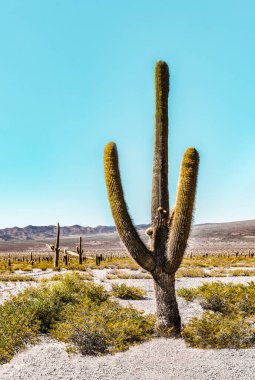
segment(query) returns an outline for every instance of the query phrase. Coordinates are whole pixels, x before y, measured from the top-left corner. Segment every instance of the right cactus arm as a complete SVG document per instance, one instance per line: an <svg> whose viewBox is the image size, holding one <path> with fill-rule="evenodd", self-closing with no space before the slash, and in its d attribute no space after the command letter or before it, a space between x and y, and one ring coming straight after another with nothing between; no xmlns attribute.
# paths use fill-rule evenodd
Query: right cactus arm
<svg viewBox="0 0 255 380"><path fill-rule="evenodd" d="M141 267L151 272L155 266L155 261L153 257L153 253L147 248L141 240L133 224L127 208L122 187L119 169L117 149L115 143L111 142L106 145L104 156L104 161L105 177L109 201L114 221L120 237L122 241L133 258Z"/></svg>
<svg viewBox="0 0 255 380"><path fill-rule="evenodd" d="M178 191L176 203L173 215L172 214L169 236L166 268L166 272L171 273L175 273L181 263L185 250L191 226L196 190L199 161L199 155L195 148L188 148L185 153L183 158L178 187Z"/></svg>

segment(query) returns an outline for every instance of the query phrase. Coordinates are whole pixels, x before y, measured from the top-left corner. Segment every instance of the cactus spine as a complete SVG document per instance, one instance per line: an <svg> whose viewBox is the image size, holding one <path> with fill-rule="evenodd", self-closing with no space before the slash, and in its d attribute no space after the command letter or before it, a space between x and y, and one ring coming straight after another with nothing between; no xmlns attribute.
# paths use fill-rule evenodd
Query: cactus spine
<svg viewBox="0 0 255 380"><path fill-rule="evenodd" d="M105 177L111 211L120 237L129 252L141 267L151 272L153 278L157 304L157 326L164 329L173 328L178 335L182 326L175 294L175 274L182 260L185 250L190 230L195 197L199 160L199 155L195 148L188 148L183 157L180 174L176 201L175 206L170 213L168 186L168 108L169 74L168 65L162 61L156 63L155 74L155 109L154 152L152 190L151 217L151 226L146 232L150 238L150 249L142 242L133 224L127 209L121 182L118 159L117 146L112 142L108 143L105 148L104 157Z"/></svg>

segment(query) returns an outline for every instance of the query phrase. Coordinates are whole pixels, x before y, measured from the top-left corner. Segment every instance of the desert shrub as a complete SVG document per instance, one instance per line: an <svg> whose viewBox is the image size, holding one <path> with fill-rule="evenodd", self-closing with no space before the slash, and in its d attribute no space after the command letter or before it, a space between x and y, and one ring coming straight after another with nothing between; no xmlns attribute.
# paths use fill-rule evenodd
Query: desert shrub
<svg viewBox="0 0 255 380"><path fill-rule="evenodd" d="M235 314L241 312L245 316L246 316L255 312L255 285L252 281L248 285L240 284L235 284L231 283L227 284L224 284L220 282L210 283L204 284L202 286L197 288L197 297L201 297L201 303L204 308L209 309L213 311L218 311L224 314Z"/></svg>
<svg viewBox="0 0 255 380"><path fill-rule="evenodd" d="M208 274L209 277L227 277L228 273L229 272L225 269L221 268L219 268L211 270Z"/></svg>
<svg viewBox="0 0 255 380"><path fill-rule="evenodd" d="M126 284L122 284L118 285L117 284L113 284L112 287L112 295L117 298L135 300L143 299L145 297L146 293L146 292L143 288L139 287L131 286L127 286Z"/></svg>
<svg viewBox="0 0 255 380"><path fill-rule="evenodd" d="M34 277L32 276L27 276L13 275L0 275L0 282L32 282L32 281L35 282L39 281Z"/></svg>
<svg viewBox="0 0 255 380"><path fill-rule="evenodd" d="M64 268L68 270L82 271L86 271L87 269L85 265L84 264L72 263L70 264Z"/></svg>
<svg viewBox="0 0 255 380"><path fill-rule="evenodd" d="M208 311L203 313L202 318L194 318L183 328L182 335L188 344L189 343L192 347L205 348L243 348L254 347L255 343L255 328L250 323L246 321L239 315L224 316L220 313L215 313Z"/></svg>
<svg viewBox="0 0 255 380"><path fill-rule="evenodd" d="M59 319L60 312L66 304L73 305L80 302L85 297L94 304L99 303L105 300L109 297L108 293L101 286L85 283L79 275L72 274L63 276L60 282L48 285L44 284L36 288L31 288L10 299L0 306L0 363L7 361L20 349L24 347L29 342L34 342L38 334L48 332L53 322Z"/></svg>
<svg viewBox="0 0 255 380"><path fill-rule="evenodd" d="M142 273L141 272L131 273L124 272L116 269L114 269L110 271L106 276L107 279L150 279L152 278L150 274L148 272Z"/></svg>
<svg viewBox="0 0 255 380"><path fill-rule="evenodd" d="M15 353L20 349L21 349L29 342L35 342L36 338L39 328L39 321L37 321L34 314L27 306L26 302L19 297L16 297L11 300L6 302L4 305L0 305L0 364L10 360Z"/></svg>
<svg viewBox="0 0 255 380"><path fill-rule="evenodd" d="M205 271L203 269L194 267L195 268L181 268L176 272L176 276L177 278L184 277L207 277L207 275Z"/></svg>
<svg viewBox="0 0 255 380"><path fill-rule="evenodd" d="M197 294L194 288L188 289L190 288L182 288L178 290L177 293L178 296L181 297L185 298L188 301L193 301L196 297Z"/></svg>
<svg viewBox="0 0 255 380"><path fill-rule="evenodd" d="M10 360L12 356L28 343L34 343L40 333L49 333L58 338L76 346L81 353L97 354L107 352L113 352L127 348L130 344L148 339L152 333L154 321L154 317L148 316L130 307L124 308L117 303L109 300L109 294L102 285L97 285L92 282L85 282L80 274L75 273L60 276L57 282L52 283L46 282L35 288L31 288L10 299L0 306L0 364Z"/></svg>
<svg viewBox="0 0 255 380"><path fill-rule="evenodd" d="M55 274L49 277L43 277L41 280L42 283L46 282L50 282L59 281L63 280L63 274Z"/></svg>
<svg viewBox="0 0 255 380"><path fill-rule="evenodd" d="M255 257L251 258L247 256L247 257L241 255L237 257L233 255L232 255L228 257L218 257L218 255L214 253L213 253L208 256L196 256L192 258L185 257L182 263L182 266L186 267L190 266L191 267L195 266L196 267L231 267L255 267Z"/></svg>
<svg viewBox="0 0 255 380"><path fill-rule="evenodd" d="M39 269L41 269L43 271L45 271L53 266L54 265L47 263L49 262L42 261L41 263L40 261L39 267L38 265Z"/></svg>
<svg viewBox="0 0 255 380"><path fill-rule="evenodd" d="M120 279L150 279L152 278L150 274L148 273L141 273L139 272L130 274L126 272L123 272L118 275L119 280Z"/></svg>
<svg viewBox="0 0 255 380"><path fill-rule="evenodd" d="M144 316L144 313L131 307L122 307L116 302L109 300L96 305L86 301L75 307L66 307L63 311L63 322L56 323L52 331L52 335L56 338L72 344L83 354L96 355L108 352L111 353L126 349L132 344L140 342L148 339L152 336L155 320L155 316Z"/></svg>
<svg viewBox="0 0 255 380"><path fill-rule="evenodd" d="M89 262L87 264L89 268L94 269L108 269L106 268L113 269L124 269L137 270L139 269L139 265L133 261L133 260L128 257L114 257L109 261L102 261L98 267L95 263L95 260L91 261L87 261Z"/></svg>
<svg viewBox="0 0 255 380"><path fill-rule="evenodd" d="M93 273L85 271L84 272L80 274L83 279L84 280L89 281L93 281Z"/></svg>
<svg viewBox="0 0 255 380"><path fill-rule="evenodd" d="M247 285L230 283L225 285L219 281L214 283L206 283L194 289L180 289L177 294L183 297L187 300L193 300L197 298L203 308L208 310L203 313L202 318L193 318L184 328L182 334L186 341L194 347L205 348L243 348L255 346L255 329L254 325L255 317L255 285L252 281Z"/></svg>
<svg viewBox="0 0 255 380"><path fill-rule="evenodd" d="M35 317L39 322L39 330L46 333L49 329L53 321L57 319L60 312L65 305L78 303L82 298L84 293L89 298L95 298L95 290L87 286L79 275L72 274L63 276L62 277L61 281L51 284L44 284L39 287L26 290L20 297L25 299L26 307L34 313ZM102 297L102 291L106 293L101 287L98 291L99 293L98 297Z"/></svg>
<svg viewBox="0 0 255 380"><path fill-rule="evenodd" d="M64 277L67 273L65 272L61 272L63 273L55 274L53 276L47 277L45 279L45 277L40 280L43 284L43 282L47 282L62 281ZM79 276L82 280L91 281L93 280L93 274L89 272L85 271L78 273ZM73 272L76 273L78 272ZM1 279L1 275L0 277Z"/></svg>
<svg viewBox="0 0 255 380"><path fill-rule="evenodd" d="M33 270L33 269L32 265L27 265L23 267L22 270L28 272L34 271Z"/></svg>
<svg viewBox="0 0 255 380"><path fill-rule="evenodd" d="M211 310L220 312L224 314L236 313L241 312L247 315L255 312L255 285L252 281L248 285L228 283L230 284L224 284L218 281L213 283L205 283L201 286L191 289L187 289L183 288L177 291L178 295L190 301L194 300L194 298L198 298L203 308Z"/></svg>
<svg viewBox="0 0 255 380"><path fill-rule="evenodd" d="M201 257L195 257L191 259L186 257L185 257L182 262L181 267L201 267L203 268L210 267L210 263L205 258Z"/></svg>
<svg viewBox="0 0 255 380"><path fill-rule="evenodd" d="M113 280L120 278L117 276L117 275L109 273L109 274L106 275L106 279Z"/></svg>
<svg viewBox="0 0 255 380"><path fill-rule="evenodd" d="M255 271L253 270L249 270L238 269L229 271L229 275L232 276L253 276L255 275Z"/></svg>

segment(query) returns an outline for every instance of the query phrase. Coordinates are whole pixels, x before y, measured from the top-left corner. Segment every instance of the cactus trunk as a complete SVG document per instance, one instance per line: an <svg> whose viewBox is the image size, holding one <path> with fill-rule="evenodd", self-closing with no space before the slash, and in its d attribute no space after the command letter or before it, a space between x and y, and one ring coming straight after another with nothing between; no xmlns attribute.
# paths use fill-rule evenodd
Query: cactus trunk
<svg viewBox="0 0 255 380"><path fill-rule="evenodd" d="M178 306L175 293L175 275L171 275L161 272L153 275L155 295L156 296L157 316L157 327L164 332L164 330L173 329L176 334L179 334L181 329L181 319L179 313Z"/></svg>
<svg viewBox="0 0 255 380"><path fill-rule="evenodd" d="M175 274L181 263L186 247L191 225L195 198L199 160L199 155L195 148L188 148L184 155L182 163L178 187L178 192L175 206L170 213L168 186L168 108L169 74L168 65L160 60L156 65L155 74L155 91L156 101L154 143L153 177L152 182L151 225L146 232L150 238L150 250L146 247L140 238L133 224L125 202L119 169L118 156L116 145L112 142L106 145L104 157L105 177L111 211L120 237L133 259L142 267L151 273L153 278L157 305L157 325L163 330L171 328L178 334L181 328L181 322L175 292Z"/></svg>

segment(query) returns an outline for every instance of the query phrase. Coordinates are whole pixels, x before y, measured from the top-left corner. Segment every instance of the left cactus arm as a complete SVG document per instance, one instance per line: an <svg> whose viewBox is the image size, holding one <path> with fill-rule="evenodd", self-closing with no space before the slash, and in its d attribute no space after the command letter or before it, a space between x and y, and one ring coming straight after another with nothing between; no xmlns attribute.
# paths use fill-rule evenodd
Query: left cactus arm
<svg viewBox="0 0 255 380"><path fill-rule="evenodd" d="M130 216L128 212L127 206L124 198L124 194L121 182L118 160L118 155L116 146L112 141L106 145L104 156L105 179L108 193L108 197L114 221L120 237L122 241L131 255L141 267L149 271L153 270L155 266L155 260L154 262L153 252L149 251L140 238L133 224Z"/></svg>

